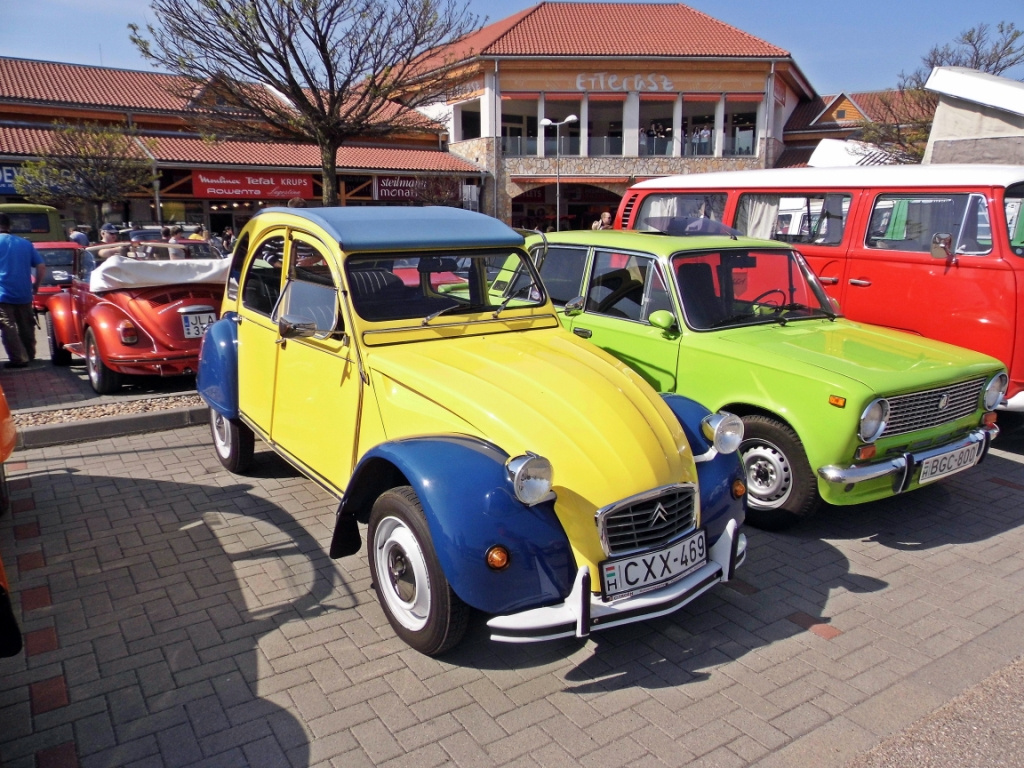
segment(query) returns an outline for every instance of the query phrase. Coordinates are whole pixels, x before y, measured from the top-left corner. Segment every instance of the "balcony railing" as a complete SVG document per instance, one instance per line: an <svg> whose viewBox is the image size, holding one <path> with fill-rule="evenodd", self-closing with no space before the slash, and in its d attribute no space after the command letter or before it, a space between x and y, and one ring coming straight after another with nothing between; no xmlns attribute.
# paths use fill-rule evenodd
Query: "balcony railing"
<svg viewBox="0 0 1024 768"><path fill-rule="evenodd" d="M538 152L538 141L536 137L502 137L501 144L502 154L506 156L536 156Z"/></svg>
<svg viewBox="0 0 1024 768"><path fill-rule="evenodd" d="M502 155L512 157L537 157L539 146L538 137L502 137L501 142ZM681 156L706 157L715 155L715 135L711 133L705 136L699 134L682 139L680 151ZM619 137L600 137L590 136L587 141L587 156L596 157L623 156L623 139ZM675 153L673 138L644 136L639 139L638 152L639 156L671 156ZM568 157L580 155L581 141L579 137L562 136L560 140L560 146L556 152L556 141L554 137L543 139L545 157ZM752 156L755 151L754 135L744 133L734 136L724 136L723 156Z"/></svg>

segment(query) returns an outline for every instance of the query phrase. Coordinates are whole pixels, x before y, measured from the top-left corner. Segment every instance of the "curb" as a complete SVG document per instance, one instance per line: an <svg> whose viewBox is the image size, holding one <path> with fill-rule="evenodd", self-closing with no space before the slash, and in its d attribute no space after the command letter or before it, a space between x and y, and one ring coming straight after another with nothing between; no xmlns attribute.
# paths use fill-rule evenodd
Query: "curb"
<svg viewBox="0 0 1024 768"><path fill-rule="evenodd" d="M109 438L181 428L208 423L210 411L204 406L197 406L91 419L62 423L25 427L18 430L15 449L27 449L40 448L69 443Z"/></svg>

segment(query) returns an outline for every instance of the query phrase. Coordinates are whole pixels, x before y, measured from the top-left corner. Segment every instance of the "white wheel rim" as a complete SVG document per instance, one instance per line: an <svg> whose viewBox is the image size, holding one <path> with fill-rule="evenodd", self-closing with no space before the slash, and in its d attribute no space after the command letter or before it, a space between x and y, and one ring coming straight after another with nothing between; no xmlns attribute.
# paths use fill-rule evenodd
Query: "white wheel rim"
<svg viewBox="0 0 1024 768"><path fill-rule="evenodd" d="M375 558L375 575L379 589L390 613L403 626L412 631L422 630L428 622L431 601L429 577L423 552L414 534L403 522L393 517L386 517L377 527L374 538Z"/></svg>
<svg viewBox="0 0 1024 768"><path fill-rule="evenodd" d="M98 348L94 340L90 338L88 347L86 351L87 366L89 378L94 384L98 382L99 376L99 372L98 365L100 364L98 352Z"/></svg>
<svg viewBox="0 0 1024 768"><path fill-rule="evenodd" d="M219 455L226 457L230 455L230 426L227 420L220 414L214 411L211 411L212 430L214 439L215 447Z"/></svg>
<svg viewBox="0 0 1024 768"><path fill-rule="evenodd" d="M747 480L748 492L748 503L751 507L759 509L776 509L782 507L787 502L793 491L793 480L792 469L786 455L771 443L759 442L743 451L743 462Z"/></svg>

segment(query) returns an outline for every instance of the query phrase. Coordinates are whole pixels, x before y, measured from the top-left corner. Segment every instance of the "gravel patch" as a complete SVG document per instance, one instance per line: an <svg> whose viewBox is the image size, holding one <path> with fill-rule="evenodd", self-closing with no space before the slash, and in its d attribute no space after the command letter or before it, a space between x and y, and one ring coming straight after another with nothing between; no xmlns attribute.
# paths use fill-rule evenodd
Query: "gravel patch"
<svg viewBox="0 0 1024 768"><path fill-rule="evenodd" d="M51 410L25 411L12 413L17 428L74 422L116 416L182 408L202 407L204 403L198 395L186 395L164 397L142 398L92 405Z"/></svg>

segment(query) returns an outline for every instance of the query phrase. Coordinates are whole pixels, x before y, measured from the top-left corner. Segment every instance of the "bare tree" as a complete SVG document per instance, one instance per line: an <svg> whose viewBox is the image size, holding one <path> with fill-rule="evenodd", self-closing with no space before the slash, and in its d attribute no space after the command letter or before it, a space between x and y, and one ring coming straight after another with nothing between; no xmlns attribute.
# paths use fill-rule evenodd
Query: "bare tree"
<svg viewBox="0 0 1024 768"><path fill-rule="evenodd" d="M128 125L72 124L57 122L48 148L40 154L38 159L24 164L13 182L18 194L34 202L58 206L86 204L93 209L93 226L99 227L102 203L123 201L128 195L152 186L156 177L152 163L146 155L150 142L140 139Z"/></svg>
<svg viewBox="0 0 1024 768"><path fill-rule="evenodd" d="M148 38L132 23L131 38L145 58L183 79L194 105L197 124L215 136L241 136L309 142L319 146L323 175L323 201L326 206L338 204L336 169L338 148L355 137L372 138L439 128L415 109L447 94L458 80L457 58L436 52L479 28L476 18L457 0L153 0L150 7L160 24L147 26Z"/></svg>
<svg viewBox="0 0 1024 768"><path fill-rule="evenodd" d="M956 66L974 69L991 74L1001 75L1024 62L1024 31L1017 29L1013 23L1000 22L993 31L989 25L983 23L963 32L950 44L935 46L922 59L922 66L909 73L901 72L896 89L879 95L878 115L863 123L857 135L858 139L882 147L896 163L919 163L924 155L939 96L924 87L933 68L939 66Z"/></svg>

